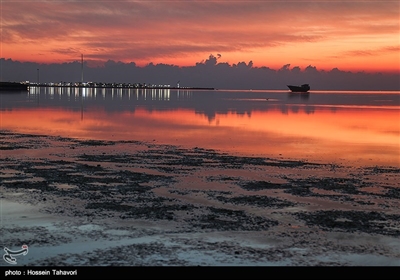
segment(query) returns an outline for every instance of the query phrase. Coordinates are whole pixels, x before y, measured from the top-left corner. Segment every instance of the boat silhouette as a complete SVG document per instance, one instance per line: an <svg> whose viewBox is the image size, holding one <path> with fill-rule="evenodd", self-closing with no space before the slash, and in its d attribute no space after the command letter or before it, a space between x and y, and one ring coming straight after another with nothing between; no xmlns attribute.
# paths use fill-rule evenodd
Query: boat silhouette
<svg viewBox="0 0 400 280"><path fill-rule="evenodd" d="M15 82L0 82L0 90L28 90L28 85L26 84Z"/></svg>
<svg viewBox="0 0 400 280"><path fill-rule="evenodd" d="M289 89L293 92L306 92L310 90L310 88L309 84L304 84L300 86L288 85L287 85Z"/></svg>

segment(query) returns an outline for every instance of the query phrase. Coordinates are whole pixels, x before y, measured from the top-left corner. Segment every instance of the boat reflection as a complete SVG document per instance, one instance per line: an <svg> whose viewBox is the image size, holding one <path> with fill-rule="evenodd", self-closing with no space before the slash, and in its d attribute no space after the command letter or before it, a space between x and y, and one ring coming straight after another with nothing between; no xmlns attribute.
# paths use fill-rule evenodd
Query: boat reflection
<svg viewBox="0 0 400 280"><path fill-rule="evenodd" d="M308 100L310 95L310 93L308 92L289 92L288 95L288 97L292 99L293 98L300 98L306 100Z"/></svg>

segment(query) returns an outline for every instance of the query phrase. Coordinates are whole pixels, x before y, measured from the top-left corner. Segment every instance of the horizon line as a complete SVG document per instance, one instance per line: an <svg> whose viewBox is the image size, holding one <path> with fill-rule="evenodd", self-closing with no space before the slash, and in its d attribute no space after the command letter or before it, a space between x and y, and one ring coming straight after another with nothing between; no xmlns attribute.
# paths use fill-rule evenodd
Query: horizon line
<svg viewBox="0 0 400 280"><path fill-rule="evenodd" d="M207 65L206 62L210 60L208 59L198 62L191 66L182 66L174 64L158 63L150 62L143 66L138 65L135 61L125 62L118 60L114 60L110 59L106 60L83 60L83 54L81 54L81 61L77 60L61 62L44 62L26 61L14 60L11 58L0 57L0 61L3 60L9 60L13 62L22 63L29 63L33 64L50 66L51 65L58 65L78 63L85 67L94 69L99 68L105 68L107 62L113 62L117 64L122 64L129 65L134 64L138 68L145 68L151 66L156 66L160 65L173 67L184 68L188 68L195 67L199 65ZM211 66L226 65L232 67L237 66L244 63L248 68L257 69L262 69L266 68L270 70L276 71L280 71L298 69L302 72L309 68L313 68L320 72L330 72L336 70L342 72L356 73L375 74L400 74L400 69L388 70L343 70L337 67L333 67L328 70L325 68L319 68L315 65L310 64L306 66L301 67L297 65L292 66L292 64L290 63L283 64L280 68L272 68L266 65L262 66L253 66L252 59L248 63L241 61L236 63L230 64L226 62L217 62ZM88 65L92 63L90 62L94 62L98 65ZM208 57L212 58L213 56Z"/></svg>

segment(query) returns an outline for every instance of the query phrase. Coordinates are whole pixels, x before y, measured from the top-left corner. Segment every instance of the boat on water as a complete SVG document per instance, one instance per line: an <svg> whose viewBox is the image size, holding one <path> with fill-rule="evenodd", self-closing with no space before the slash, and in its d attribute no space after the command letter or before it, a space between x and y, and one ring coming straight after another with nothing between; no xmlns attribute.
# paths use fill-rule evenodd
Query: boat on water
<svg viewBox="0 0 400 280"><path fill-rule="evenodd" d="M0 89L1 91L12 90L20 90L18 91L28 90L28 84L21 83L17 82L0 82Z"/></svg>
<svg viewBox="0 0 400 280"><path fill-rule="evenodd" d="M307 92L311 89L310 88L309 84L304 84L300 86L298 86L288 85L288 88L293 92Z"/></svg>

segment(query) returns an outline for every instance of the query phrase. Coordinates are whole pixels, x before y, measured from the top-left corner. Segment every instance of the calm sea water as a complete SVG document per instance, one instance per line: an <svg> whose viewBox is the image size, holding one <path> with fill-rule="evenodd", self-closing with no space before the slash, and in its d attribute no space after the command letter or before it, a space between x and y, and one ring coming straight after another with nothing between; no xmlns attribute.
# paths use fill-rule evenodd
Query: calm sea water
<svg viewBox="0 0 400 280"><path fill-rule="evenodd" d="M312 91L308 93L291 93L287 91L243 91L221 90L209 91L187 90L152 90L37 87L31 88L29 92L0 92L0 129L21 133L29 133L89 139L116 140L135 140L189 147L200 147L235 154L351 164L356 165L383 165L400 167L400 92L360 91Z"/></svg>

